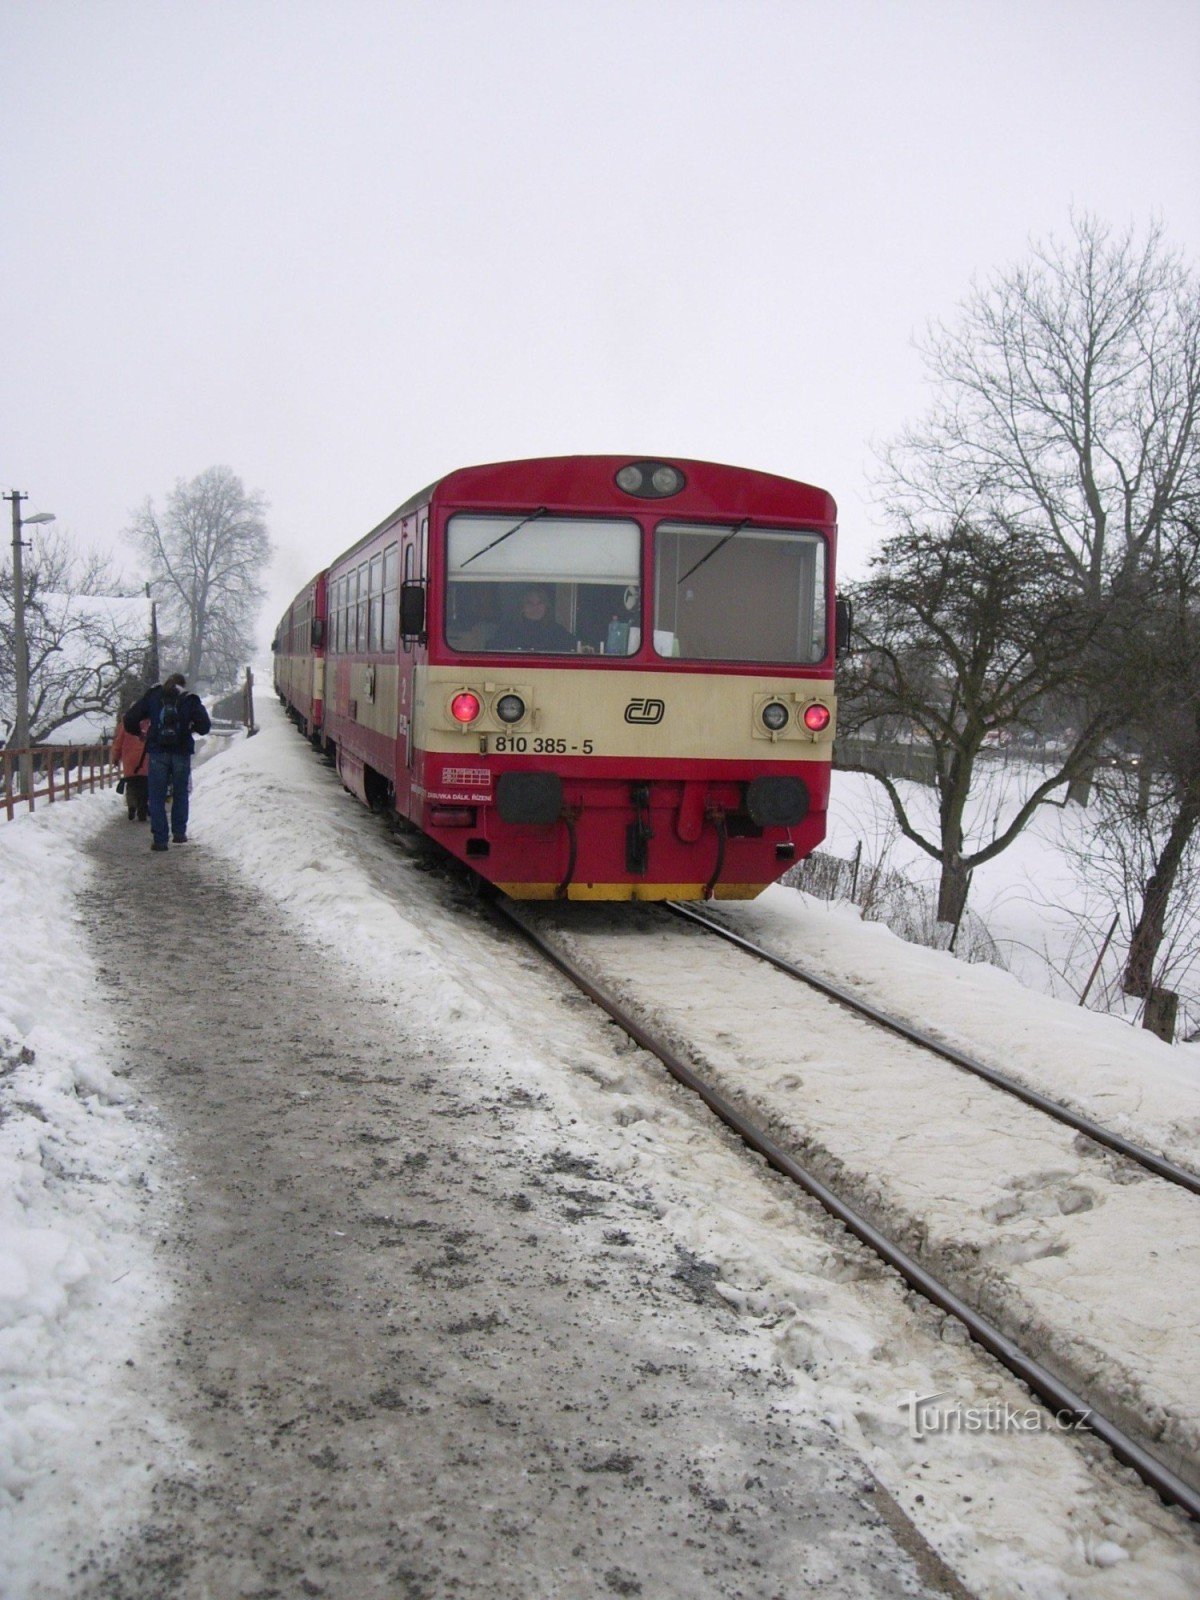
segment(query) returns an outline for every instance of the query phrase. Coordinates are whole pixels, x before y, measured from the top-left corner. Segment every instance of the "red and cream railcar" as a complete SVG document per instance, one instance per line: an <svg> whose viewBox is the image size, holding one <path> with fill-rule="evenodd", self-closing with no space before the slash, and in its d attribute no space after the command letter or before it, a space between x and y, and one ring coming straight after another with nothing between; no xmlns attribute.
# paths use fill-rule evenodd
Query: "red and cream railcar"
<svg viewBox="0 0 1200 1600"><path fill-rule="evenodd" d="M345 784L369 804L392 807L512 897L534 899L751 898L824 837L835 714L835 505L824 490L769 474L694 461L654 461L604 456L517 461L455 471L406 503L329 567L324 734Z"/></svg>
<svg viewBox="0 0 1200 1600"><path fill-rule="evenodd" d="M307 736L319 742L324 722L327 597L326 573L322 572L310 581L293 600L281 619L273 643L275 689Z"/></svg>

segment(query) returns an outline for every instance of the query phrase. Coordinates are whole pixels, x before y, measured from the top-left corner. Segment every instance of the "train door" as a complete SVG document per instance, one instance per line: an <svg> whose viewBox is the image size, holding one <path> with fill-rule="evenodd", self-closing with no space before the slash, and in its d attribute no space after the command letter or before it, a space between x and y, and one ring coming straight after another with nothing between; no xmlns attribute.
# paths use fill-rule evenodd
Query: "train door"
<svg viewBox="0 0 1200 1600"><path fill-rule="evenodd" d="M399 640L398 660L397 743L395 777L396 810L410 816L412 812L411 791L414 761L412 726L414 695L414 640L401 636ZM413 582L419 566L419 525L416 516L402 522L398 553L399 571L399 585Z"/></svg>

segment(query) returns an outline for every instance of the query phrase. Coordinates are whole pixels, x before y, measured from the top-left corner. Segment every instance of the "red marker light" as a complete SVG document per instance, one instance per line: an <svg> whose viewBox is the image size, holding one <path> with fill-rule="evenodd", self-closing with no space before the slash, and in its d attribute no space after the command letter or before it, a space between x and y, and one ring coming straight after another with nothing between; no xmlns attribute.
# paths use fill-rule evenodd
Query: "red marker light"
<svg viewBox="0 0 1200 1600"><path fill-rule="evenodd" d="M803 721L806 728L812 732L820 732L828 726L831 720L830 710L822 704L812 704L807 707L803 714Z"/></svg>
<svg viewBox="0 0 1200 1600"><path fill-rule="evenodd" d="M452 716L461 723L468 724L472 722L479 716L481 709L481 703L477 696L469 692L460 692L453 697L450 707Z"/></svg>

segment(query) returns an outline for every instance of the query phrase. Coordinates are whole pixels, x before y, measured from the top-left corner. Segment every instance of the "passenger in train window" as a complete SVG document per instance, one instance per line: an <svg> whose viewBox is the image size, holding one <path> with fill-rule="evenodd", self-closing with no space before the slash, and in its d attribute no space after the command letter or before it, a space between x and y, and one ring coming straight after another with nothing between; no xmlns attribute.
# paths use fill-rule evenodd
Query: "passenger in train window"
<svg viewBox="0 0 1200 1600"><path fill-rule="evenodd" d="M550 592L545 586L535 585L527 588L522 593L516 613L502 622L489 646L491 650L547 653L574 653L577 645L573 635L554 618Z"/></svg>

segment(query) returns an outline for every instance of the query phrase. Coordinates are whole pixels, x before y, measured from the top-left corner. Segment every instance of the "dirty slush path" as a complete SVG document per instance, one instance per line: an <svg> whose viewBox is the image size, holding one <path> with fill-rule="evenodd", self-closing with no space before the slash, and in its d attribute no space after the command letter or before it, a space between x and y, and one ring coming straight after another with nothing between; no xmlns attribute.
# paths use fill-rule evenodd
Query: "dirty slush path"
<svg viewBox="0 0 1200 1600"><path fill-rule="evenodd" d="M857 1463L824 1434L804 1435L779 1404L770 1376L738 1357L744 1337L701 1264L645 1224L653 1201L566 1150L556 1159L521 1137L532 1097L447 1072L383 988L297 936L272 904L196 841L152 857L146 830L118 820L98 836L81 910L111 991L131 1084L152 1110L175 1154L157 1249L177 1302L145 1394L188 1443L173 1459L154 1462L150 1516L123 1547L80 1552L70 1594L124 1600L164 1596L511 1597L618 1595L777 1597L817 1588L846 1597L957 1592Z"/></svg>

